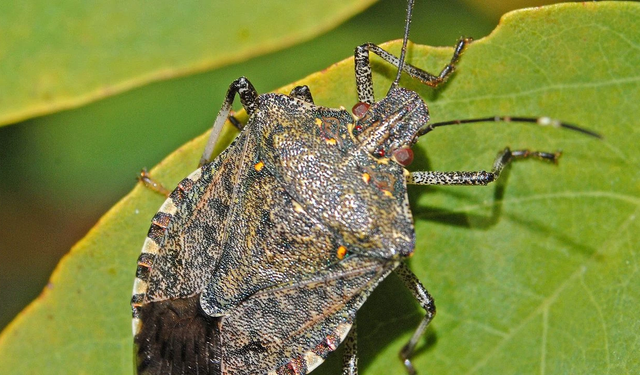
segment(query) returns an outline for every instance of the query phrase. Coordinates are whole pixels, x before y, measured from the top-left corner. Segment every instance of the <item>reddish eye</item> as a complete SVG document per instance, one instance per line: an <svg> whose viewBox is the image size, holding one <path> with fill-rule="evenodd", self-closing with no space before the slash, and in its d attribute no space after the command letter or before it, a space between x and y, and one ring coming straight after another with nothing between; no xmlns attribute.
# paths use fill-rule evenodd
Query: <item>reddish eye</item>
<svg viewBox="0 0 640 375"><path fill-rule="evenodd" d="M358 103L354 105L352 109L352 113L357 117L360 118L364 116L366 114L370 107L370 105L366 103L362 102L358 102Z"/></svg>
<svg viewBox="0 0 640 375"><path fill-rule="evenodd" d="M393 156L396 161L400 164L404 166L409 166L412 162L414 157L413 153L411 149L407 147L403 147L397 149L393 151Z"/></svg>

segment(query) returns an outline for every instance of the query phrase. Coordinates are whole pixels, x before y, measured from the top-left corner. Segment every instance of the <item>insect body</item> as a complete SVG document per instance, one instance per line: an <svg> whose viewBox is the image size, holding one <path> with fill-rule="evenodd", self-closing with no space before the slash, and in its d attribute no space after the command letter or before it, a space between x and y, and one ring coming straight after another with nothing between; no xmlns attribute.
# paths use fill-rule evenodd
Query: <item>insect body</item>
<svg viewBox="0 0 640 375"><path fill-rule="evenodd" d="M375 157L371 150L387 150L390 156L396 148L409 144L425 119L413 119L426 113L424 103L415 93L399 88L396 94L376 104L364 118L356 122L348 112L315 106L301 99L275 94L257 96L251 119L236 140L222 155L181 182L155 217L139 262L137 288L134 315L143 321L135 323L141 356L140 371L159 364L161 370L182 362L163 363L164 353L173 351L173 357L185 351L196 351L190 340L209 337L216 341L193 344L205 352L194 353L194 362L211 372L207 359L216 358L217 353L206 353L206 348L220 350L220 372L237 373L234 369L253 369L249 373L269 372L295 359L300 373L308 371L343 340L353 321L355 313L378 282L398 266L399 262L413 252L415 239L406 192L406 171L400 164L387 157ZM379 127L393 127L400 118L406 120L407 127L392 137ZM248 81L240 78L235 85L251 90ZM175 338L190 337L189 344Z"/></svg>
<svg viewBox="0 0 640 375"><path fill-rule="evenodd" d="M179 183L154 218L138 262L132 302L137 372L143 374L306 374L319 365L330 352L346 339L345 373L357 373L354 323L357 311L379 282L395 270L426 311L426 316L402 352L408 372L415 372L408 357L436 311L432 297L402 261L414 252L415 234L406 191L407 184L486 184L498 177L503 167L513 158L535 156L555 160L555 154L505 150L498 158L492 172L409 172L404 168L411 160L410 146L439 123L428 125L429 111L417 93L398 87L396 81L384 99L374 102L368 54L372 52L433 87L447 79L469 39L463 39L457 45L451 63L437 76L403 63L409 26L400 60L371 43L356 48L356 72L359 100L353 115L343 109L331 109L315 105L307 86L297 87L290 95L272 94L258 95L249 81L242 77L231 84L201 161L201 167ZM227 118L235 95L239 96L250 118L232 144L212 162L208 161L222 125Z"/></svg>

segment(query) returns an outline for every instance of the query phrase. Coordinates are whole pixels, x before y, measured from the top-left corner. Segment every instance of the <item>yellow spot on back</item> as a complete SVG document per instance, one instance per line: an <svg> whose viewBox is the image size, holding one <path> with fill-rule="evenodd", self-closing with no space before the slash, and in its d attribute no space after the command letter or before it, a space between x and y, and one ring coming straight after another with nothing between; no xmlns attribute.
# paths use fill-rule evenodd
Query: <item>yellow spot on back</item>
<svg viewBox="0 0 640 375"><path fill-rule="evenodd" d="M338 142L333 138L328 139L326 140L327 144L334 145Z"/></svg>
<svg viewBox="0 0 640 375"><path fill-rule="evenodd" d="M338 247L336 254L338 258L339 259L341 260L345 257L347 252L347 248L346 247L341 245L341 246Z"/></svg>
<svg viewBox="0 0 640 375"><path fill-rule="evenodd" d="M316 118L315 121L316 125L321 126L322 126L322 122L323 123L321 119L320 118Z"/></svg>
<svg viewBox="0 0 640 375"><path fill-rule="evenodd" d="M370 182L371 176L367 173L366 172L362 174L362 178L364 182L368 184Z"/></svg>
<svg viewBox="0 0 640 375"><path fill-rule="evenodd" d="M382 190L385 195L389 197L393 197L393 195L390 191L386 190Z"/></svg>
<svg viewBox="0 0 640 375"><path fill-rule="evenodd" d="M254 165L254 169L259 172L260 171L262 170L264 166L264 162L260 161Z"/></svg>

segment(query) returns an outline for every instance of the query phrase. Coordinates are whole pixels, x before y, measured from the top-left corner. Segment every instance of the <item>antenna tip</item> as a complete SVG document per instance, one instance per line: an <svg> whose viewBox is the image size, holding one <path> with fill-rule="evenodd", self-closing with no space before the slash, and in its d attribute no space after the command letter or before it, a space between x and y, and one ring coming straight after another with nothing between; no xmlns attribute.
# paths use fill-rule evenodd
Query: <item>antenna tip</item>
<svg viewBox="0 0 640 375"><path fill-rule="evenodd" d="M560 123L559 126L560 127L576 131L586 135L591 136L598 139L604 139L604 137L600 134L595 132L575 125L563 123Z"/></svg>

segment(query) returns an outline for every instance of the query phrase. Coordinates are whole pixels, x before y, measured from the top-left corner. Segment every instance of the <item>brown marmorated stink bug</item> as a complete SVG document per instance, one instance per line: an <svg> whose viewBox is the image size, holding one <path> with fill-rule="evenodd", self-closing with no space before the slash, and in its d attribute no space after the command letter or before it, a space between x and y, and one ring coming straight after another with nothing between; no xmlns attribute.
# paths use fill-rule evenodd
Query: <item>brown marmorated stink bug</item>
<svg viewBox="0 0 640 375"><path fill-rule="evenodd" d="M415 373L409 357L435 313L434 300L403 261L414 252L415 232L406 192L407 184L432 185L485 185L495 180L512 159L534 157L555 161L559 154L505 149L497 158L491 172L408 172L405 168L413 158L410 147L421 136L440 126L479 121L507 121L528 122L567 128L598 136L586 130L546 118L494 118L463 120L428 124L429 114L426 104L416 93L397 86L402 71L434 88L448 78L470 38L458 41L451 62L436 76L404 62L413 2L409 1L402 51L399 59L373 44L360 45L355 52L355 71L359 103L354 106L352 115L344 110L316 106L307 86L296 87L289 95L273 94L258 95L249 81L242 77L231 83L197 170L180 182L154 217L137 264L132 302L136 365L138 374L308 374L345 340L344 374L357 374L355 314L379 282L395 270L427 313L400 355L409 373ZM385 98L375 103L369 57L371 51L398 68L398 74ZM213 161L209 161L220 131L228 117L242 130L230 146ZM250 118L245 126L228 116L236 93ZM144 173L145 183L154 184Z"/></svg>

